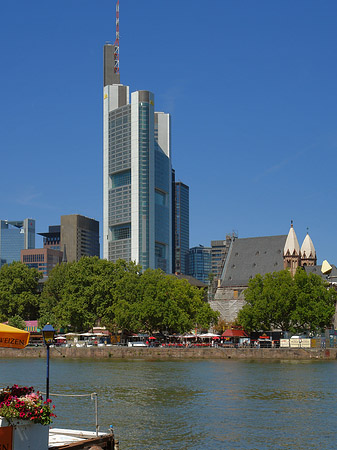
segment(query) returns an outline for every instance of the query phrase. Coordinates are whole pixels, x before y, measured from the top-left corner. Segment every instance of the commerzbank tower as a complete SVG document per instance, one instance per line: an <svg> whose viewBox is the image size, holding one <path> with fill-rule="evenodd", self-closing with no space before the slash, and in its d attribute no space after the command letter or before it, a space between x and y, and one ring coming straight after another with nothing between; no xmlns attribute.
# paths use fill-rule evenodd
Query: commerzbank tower
<svg viewBox="0 0 337 450"><path fill-rule="evenodd" d="M114 44L104 44L103 141L103 258L112 261L122 259L140 264L144 270L148 268L160 268L167 273L172 272L172 178L171 155L171 130L170 115L162 112L155 112L155 98L152 92L143 90L132 92L130 101L129 87L120 83L119 60L119 0L116 9L116 40Z"/></svg>

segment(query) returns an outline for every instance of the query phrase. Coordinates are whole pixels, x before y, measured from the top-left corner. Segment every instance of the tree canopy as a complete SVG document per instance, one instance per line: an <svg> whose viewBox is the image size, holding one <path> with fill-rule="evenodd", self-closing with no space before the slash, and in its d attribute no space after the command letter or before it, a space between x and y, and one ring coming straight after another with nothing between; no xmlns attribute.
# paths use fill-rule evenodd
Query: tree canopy
<svg viewBox="0 0 337 450"><path fill-rule="evenodd" d="M337 296L336 292L333 288L329 288L322 278L315 274L307 274L303 268L299 268L293 278L288 270L265 274L263 277L259 274L249 281L248 287L245 292L246 303L240 311L238 317L238 322L248 331L265 331L276 329L299 332L307 331L316 332L330 325L334 313Z"/></svg>
<svg viewBox="0 0 337 450"><path fill-rule="evenodd" d="M116 293L115 289L121 278L127 277L128 272L137 275L139 271L139 266L121 260L115 263L96 257L84 257L79 261L56 266L51 272L43 290L41 298L40 321L42 325L48 321L59 328L70 328L75 331L92 328L98 320L104 319L107 309L113 304Z"/></svg>
<svg viewBox="0 0 337 450"><path fill-rule="evenodd" d="M208 328L210 324L217 321L218 316L203 299L203 291L191 286L186 280L180 280L173 276L167 275L160 270L149 269L141 274L141 267L133 263L120 260L115 263L93 257L82 259L78 262L59 265L52 270L46 283L41 298L40 322L41 326L48 321L57 327L80 331L92 328L97 321L112 331L119 329L134 331L167 331L171 333L189 331L195 327Z"/></svg>
<svg viewBox="0 0 337 450"><path fill-rule="evenodd" d="M28 320L36 319L38 317L39 305L39 300L37 292L38 282L41 276L36 268L29 268L24 264L20 262L14 262L10 264L2 266L0 270L0 321L4 321L17 315Z"/></svg>
<svg viewBox="0 0 337 450"><path fill-rule="evenodd" d="M173 276L169 276L165 274L160 270L147 269L144 273L140 275L138 282L134 284L131 292L134 294L125 299L125 291L118 296L112 309L116 323L121 327L138 331L142 330L152 332L156 330L163 332L164 331L171 333L189 331L195 327L208 328L211 323L215 323L218 318L218 313L213 311L208 304L203 299L204 292L195 287L191 286L186 280L180 280Z"/></svg>

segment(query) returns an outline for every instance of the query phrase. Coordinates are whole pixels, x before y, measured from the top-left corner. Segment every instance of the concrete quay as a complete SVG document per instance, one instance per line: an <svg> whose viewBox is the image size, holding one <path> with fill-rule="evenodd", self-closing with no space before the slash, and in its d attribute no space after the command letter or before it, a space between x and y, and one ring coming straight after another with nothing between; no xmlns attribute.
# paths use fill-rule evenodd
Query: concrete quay
<svg viewBox="0 0 337 450"><path fill-rule="evenodd" d="M337 348L318 349L314 348L262 348L258 349L252 348L195 348L155 347L151 348L143 347L133 347L114 346L110 347L66 347L50 348L50 358L87 359L132 359L155 360L201 359L270 360L337 360ZM20 349L0 348L0 358L46 358L46 348L42 347L27 347L21 350Z"/></svg>

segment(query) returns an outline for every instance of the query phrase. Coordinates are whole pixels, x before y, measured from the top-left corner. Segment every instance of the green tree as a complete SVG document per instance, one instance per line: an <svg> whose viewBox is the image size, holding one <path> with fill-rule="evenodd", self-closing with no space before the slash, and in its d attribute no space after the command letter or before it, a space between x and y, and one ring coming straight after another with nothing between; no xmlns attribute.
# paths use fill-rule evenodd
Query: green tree
<svg viewBox="0 0 337 450"><path fill-rule="evenodd" d="M277 329L300 332L305 330L316 331L330 325L336 300L336 291L327 287L326 283L316 274L308 274L300 267L293 278L288 270L267 274L263 277L259 274L249 281L248 287L245 292L246 303L239 313L238 318L239 323L248 331L266 331L272 329Z"/></svg>
<svg viewBox="0 0 337 450"><path fill-rule="evenodd" d="M335 312L335 306L337 295L335 289L329 288L327 283L323 282L320 276L310 273L308 276L304 270L298 270L294 277L294 285L296 301L296 306L291 316L292 328L298 331L309 331L314 332L323 329L331 324L331 319Z"/></svg>
<svg viewBox="0 0 337 450"><path fill-rule="evenodd" d="M42 275L34 268L30 268L20 262L14 262L8 265L4 265L0 270L0 320L3 321L11 317L18 315L27 320L33 320L38 317L39 303L38 282Z"/></svg>
<svg viewBox="0 0 337 450"><path fill-rule="evenodd" d="M137 266L133 263L127 263L121 260L115 263L95 257L84 257L80 261L60 265L54 268L50 274L42 294L42 301L40 313L40 325L42 326L47 322L51 322L54 326L81 331L92 328L98 320L108 324L113 323L113 318L109 313L116 297L116 287L122 278L130 271L137 273Z"/></svg>
<svg viewBox="0 0 337 450"><path fill-rule="evenodd" d="M205 328L209 327L210 323L216 322L218 318L218 314L211 309L208 303L203 302L203 292L192 286L185 280L180 280L173 276L167 275L159 269L148 269L138 277L132 288L125 289L129 296L127 299L121 292L113 306L115 319L118 325L122 328L135 331L147 331L151 333L154 331L166 331L170 333L189 331L198 325Z"/></svg>
<svg viewBox="0 0 337 450"><path fill-rule="evenodd" d="M9 318L8 321L8 325L16 328L24 330L26 326L26 324L24 320L18 315L16 315L14 316Z"/></svg>
<svg viewBox="0 0 337 450"><path fill-rule="evenodd" d="M188 331L197 326L204 328L217 321L218 314L211 309L208 303L203 301L204 292L192 286L185 280L179 280L175 277L167 275L160 270L147 269L143 274L139 265L121 260L115 263L95 258L82 258L79 262L60 265L53 269L42 293L39 324L42 328L46 322L52 323L54 327L80 331L92 328L97 321L113 332L119 329L131 331L147 331L151 333L156 330L174 332L181 332Z"/></svg>

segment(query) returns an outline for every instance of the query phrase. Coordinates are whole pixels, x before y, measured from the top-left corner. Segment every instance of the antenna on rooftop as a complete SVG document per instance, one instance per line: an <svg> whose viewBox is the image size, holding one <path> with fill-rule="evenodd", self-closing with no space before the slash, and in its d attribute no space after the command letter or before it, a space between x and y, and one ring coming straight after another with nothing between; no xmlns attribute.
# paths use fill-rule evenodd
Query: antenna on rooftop
<svg viewBox="0 0 337 450"><path fill-rule="evenodd" d="M119 74L119 0L117 0L116 7L116 39L114 45L114 72L115 74Z"/></svg>

